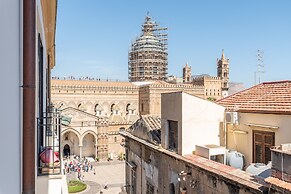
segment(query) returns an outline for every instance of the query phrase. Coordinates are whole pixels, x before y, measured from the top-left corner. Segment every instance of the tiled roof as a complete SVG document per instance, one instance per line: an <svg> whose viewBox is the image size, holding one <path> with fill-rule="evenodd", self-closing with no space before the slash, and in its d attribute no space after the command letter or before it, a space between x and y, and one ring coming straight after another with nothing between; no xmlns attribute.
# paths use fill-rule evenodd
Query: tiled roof
<svg viewBox="0 0 291 194"><path fill-rule="evenodd" d="M266 182L272 185L271 186L271 187L274 186L284 189L288 191L288 194L291 190L291 184L287 182L286 182L274 177L269 177L265 179Z"/></svg>
<svg viewBox="0 0 291 194"><path fill-rule="evenodd" d="M157 130L161 129L161 118L157 116L147 115L143 115L142 118L142 120L146 123L149 128L149 130Z"/></svg>
<svg viewBox="0 0 291 194"><path fill-rule="evenodd" d="M138 87L136 86L130 82L122 82L104 81L98 81L80 80L62 80L52 79L51 82L52 85L72 85L89 86L123 86Z"/></svg>
<svg viewBox="0 0 291 194"><path fill-rule="evenodd" d="M259 84L250 88L216 101L219 104L227 108L225 110L232 111L246 112L263 113L286 114L291 114L291 81L280 81L276 82L267 82Z"/></svg>

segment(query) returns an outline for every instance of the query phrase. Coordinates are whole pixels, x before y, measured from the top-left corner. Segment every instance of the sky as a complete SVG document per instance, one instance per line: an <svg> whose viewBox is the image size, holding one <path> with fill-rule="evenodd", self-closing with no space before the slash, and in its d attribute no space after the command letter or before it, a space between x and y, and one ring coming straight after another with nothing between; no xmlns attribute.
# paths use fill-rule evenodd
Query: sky
<svg viewBox="0 0 291 194"><path fill-rule="evenodd" d="M249 87L255 84L255 73L257 69L257 50L263 50L263 56L264 72L261 77L261 81L291 80L291 0L187 0L181 1L167 0L118 0L58 0L58 7L56 41L56 65L52 72L52 76L72 76L76 77L85 76L104 79L121 80L128 81L128 52L132 41L141 34L141 26L148 11L151 18L163 27L168 27L168 75L182 76L182 69L187 62L192 68L192 75L205 74L216 76L216 60L221 57L222 49L224 49L225 56L230 59L230 81L244 83L245 87Z"/></svg>

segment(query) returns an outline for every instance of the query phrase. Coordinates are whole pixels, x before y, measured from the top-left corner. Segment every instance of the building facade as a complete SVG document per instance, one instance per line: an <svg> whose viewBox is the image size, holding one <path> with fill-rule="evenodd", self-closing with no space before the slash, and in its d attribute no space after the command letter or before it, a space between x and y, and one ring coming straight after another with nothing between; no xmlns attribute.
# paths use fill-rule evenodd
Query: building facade
<svg viewBox="0 0 291 194"><path fill-rule="evenodd" d="M157 82L156 82L140 86L139 91L139 107L140 113L141 115L145 115L149 114L151 115L160 116L161 114L161 96L163 93L176 92L183 91L201 98L205 98L203 86L197 86L190 84L171 84L163 81L159 81Z"/></svg>
<svg viewBox="0 0 291 194"><path fill-rule="evenodd" d="M68 193L65 178L62 174L60 159L56 155L55 160L46 161L41 156L44 152L51 156L51 152L55 154L59 153L58 144L59 127L57 113L50 105L50 74L51 70L55 65L55 40L56 24L57 0L27 0L23 1L13 0L4 0L0 2L0 11L1 15L0 20L1 26L0 47L1 53L0 62L5 68L0 73L0 79L3 84L1 87L1 106L0 115L4 122L2 125L3 129L0 139L0 152L3 157L0 161L0 165L3 167L1 173L4 176L0 183L0 194L12 193L16 194L20 193L25 194L64 194ZM55 144L50 140L56 140ZM45 152L48 148L50 152Z"/></svg>
<svg viewBox="0 0 291 194"><path fill-rule="evenodd" d="M217 101L217 103L225 107L226 109L227 135L227 147L230 149L236 150L245 155L246 165L253 163L263 163L267 164L271 159L271 152L270 148L274 146L278 146L282 144L290 143L291 134L290 136L291 114L291 106L290 102L291 96L290 90L291 86L291 81L279 81L277 82L265 82Z"/></svg>
<svg viewBox="0 0 291 194"><path fill-rule="evenodd" d="M71 121L62 126L61 139L61 151L65 154L84 156L91 156L101 158L114 158L125 152L122 146L124 139L118 133L120 129L128 129L140 116L150 114L156 116L161 116L161 93L184 91L200 97L204 99L203 87L190 84L170 84L163 81L147 82L140 84L129 82L117 82L86 80L64 80L54 79L51 81L52 103L61 110L64 118Z"/></svg>
<svg viewBox="0 0 291 194"><path fill-rule="evenodd" d="M124 153L124 148L120 145L123 143L123 139L118 133L119 130L123 128L127 128L139 118L138 101L138 87L130 82L110 82L79 80L63 80L53 79L51 88L52 96L52 102L56 107L60 107L62 114L69 122L62 126L61 141L61 150L64 154L71 155L97 157L101 159L116 158Z"/></svg>
<svg viewBox="0 0 291 194"><path fill-rule="evenodd" d="M224 112L225 108L215 103L189 94L185 92L174 92L170 93L166 93L162 94L161 113L161 133L163 134L161 137L161 143L164 148L171 150L181 155L192 154L196 149L196 145L202 146L207 145L215 145L220 146L221 139L223 136L223 130ZM205 134L207 134L207 138L205 138Z"/></svg>

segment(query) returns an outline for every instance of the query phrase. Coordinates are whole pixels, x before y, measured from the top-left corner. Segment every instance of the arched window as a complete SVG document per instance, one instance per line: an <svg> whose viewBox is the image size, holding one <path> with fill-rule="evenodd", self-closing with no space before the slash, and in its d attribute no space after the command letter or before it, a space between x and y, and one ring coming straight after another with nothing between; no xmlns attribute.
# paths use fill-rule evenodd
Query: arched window
<svg viewBox="0 0 291 194"><path fill-rule="evenodd" d="M100 106L102 105L96 104L94 108L94 111L96 116L100 116L103 115L103 108Z"/></svg>
<svg viewBox="0 0 291 194"><path fill-rule="evenodd" d="M77 107L78 109L82 111L86 111L87 110L85 105L83 104L85 103L79 103Z"/></svg>
<svg viewBox="0 0 291 194"><path fill-rule="evenodd" d="M126 114L134 114L135 113L135 109L133 105L131 104L127 104L126 109Z"/></svg>
<svg viewBox="0 0 291 194"><path fill-rule="evenodd" d="M117 142L117 137L115 135L114 140L114 142Z"/></svg>
<svg viewBox="0 0 291 194"><path fill-rule="evenodd" d="M119 114L120 109L119 108L116 104L112 104L111 107L111 113L112 115L116 115Z"/></svg>

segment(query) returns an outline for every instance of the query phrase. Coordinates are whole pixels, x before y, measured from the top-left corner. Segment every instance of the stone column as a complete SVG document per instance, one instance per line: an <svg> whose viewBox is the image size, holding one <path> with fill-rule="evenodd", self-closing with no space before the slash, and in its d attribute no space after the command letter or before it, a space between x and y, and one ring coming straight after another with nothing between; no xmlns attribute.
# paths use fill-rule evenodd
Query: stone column
<svg viewBox="0 0 291 194"><path fill-rule="evenodd" d="M98 155L98 144L96 142L95 147L95 158L94 158L95 160Z"/></svg>
<svg viewBox="0 0 291 194"><path fill-rule="evenodd" d="M82 157L82 149L83 145L79 145L79 146L80 151L79 149L80 153L79 155L81 159Z"/></svg>

